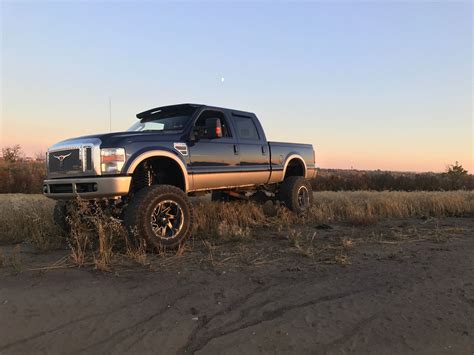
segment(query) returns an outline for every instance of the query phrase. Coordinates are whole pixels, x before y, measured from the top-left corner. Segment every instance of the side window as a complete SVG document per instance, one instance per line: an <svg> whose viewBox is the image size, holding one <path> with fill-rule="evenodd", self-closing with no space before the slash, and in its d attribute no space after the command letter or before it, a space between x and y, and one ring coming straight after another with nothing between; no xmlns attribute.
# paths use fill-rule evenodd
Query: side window
<svg viewBox="0 0 474 355"><path fill-rule="evenodd" d="M259 137L257 129L253 121L250 117L233 115L234 122L238 137L241 139L253 140L258 141Z"/></svg>
<svg viewBox="0 0 474 355"><path fill-rule="evenodd" d="M219 118L221 122L222 132L222 136L223 138L228 137L232 137L230 130L223 113L218 111L207 110L203 112L202 112L199 117L196 121L194 127L194 131L198 133L203 131L205 129L206 119L211 118Z"/></svg>

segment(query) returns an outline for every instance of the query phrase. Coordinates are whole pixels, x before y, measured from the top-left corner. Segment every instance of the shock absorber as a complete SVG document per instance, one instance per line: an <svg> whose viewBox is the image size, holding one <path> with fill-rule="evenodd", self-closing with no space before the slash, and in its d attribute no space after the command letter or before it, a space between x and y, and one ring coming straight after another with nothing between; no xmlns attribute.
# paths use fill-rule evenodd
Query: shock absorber
<svg viewBox="0 0 474 355"><path fill-rule="evenodd" d="M137 191L145 187L151 186L153 184L153 180L154 176L152 167L150 166L148 162L144 162L135 172L133 176L133 187L134 191Z"/></svg>

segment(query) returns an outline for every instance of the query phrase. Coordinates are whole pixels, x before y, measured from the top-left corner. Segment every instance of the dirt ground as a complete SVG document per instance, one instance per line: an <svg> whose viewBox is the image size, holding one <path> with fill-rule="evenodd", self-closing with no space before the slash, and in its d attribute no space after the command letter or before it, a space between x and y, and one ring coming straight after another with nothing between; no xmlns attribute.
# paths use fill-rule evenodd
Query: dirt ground
<svg viewBox="0 0 474 355"><path fill-rule="evenodd" d="M371 226L357 228L345 225L319 225L286 231L258 230L251 239L205 242L195 239L183 255L151 256L145 266L125 262L109 273L88 268L68 268L64 262L67 251L39 253L27 246L2 246L5 264L0 270L0 354L37 353L138 354L207 353L313 353L344 354L348 353L409 354L474 354L474 218L436 219L387 220ZM59 268L43 268L55 265Z"/></svg>

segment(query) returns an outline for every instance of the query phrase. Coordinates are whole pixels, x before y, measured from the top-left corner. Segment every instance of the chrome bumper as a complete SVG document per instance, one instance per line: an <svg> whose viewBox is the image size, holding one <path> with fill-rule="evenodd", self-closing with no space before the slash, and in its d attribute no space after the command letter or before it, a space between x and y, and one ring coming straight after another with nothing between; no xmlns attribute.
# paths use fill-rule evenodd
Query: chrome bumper
<svg viewBox="0 0 474 355"><path fill-rule="evenodd" d="M55 179L45 180L43 184L43 194L47 197L54 199L71 199L78 197L85 199L89 199L120 196L127 195L129 191L131 182L131 176L117 176L115 177L102 177L80 178L75 178Z"/></svg>

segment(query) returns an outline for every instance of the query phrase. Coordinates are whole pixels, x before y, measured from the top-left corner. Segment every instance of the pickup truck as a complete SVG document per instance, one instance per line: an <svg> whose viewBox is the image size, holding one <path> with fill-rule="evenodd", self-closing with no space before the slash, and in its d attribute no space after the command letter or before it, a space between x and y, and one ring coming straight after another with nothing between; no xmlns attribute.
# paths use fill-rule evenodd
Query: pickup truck
<svg viewBox="0 0 474 355"><path fill-rule="evenodd" d="M191 234L193 218L192 206L188 196L211 191L213 200L227 200L258 192L282 201L288 208L298 213L304 212L312 203L312 190L308 180L316 174L314 149L311 145L274 142L267 141L264 131L255 114L248 112L197 104L178 104L151 109L137 114L138 121L124 132L86 136L62 141L49 148L47 154L47 176L43 186L44 196L58 200L55 211L56 223L64 225L66 201L79 197L84 200L107 199L117 201L121 209L123 221L126 227L154 247L176 247Z"/></svg>

